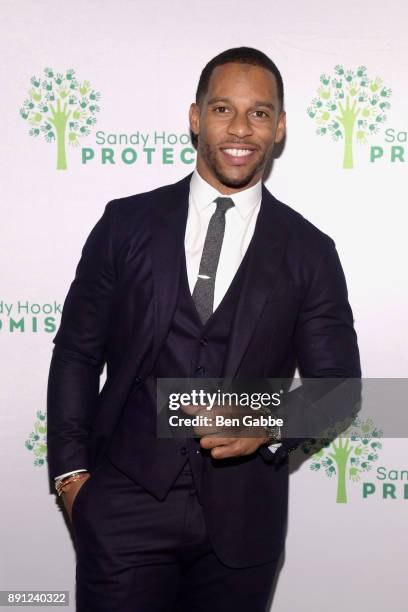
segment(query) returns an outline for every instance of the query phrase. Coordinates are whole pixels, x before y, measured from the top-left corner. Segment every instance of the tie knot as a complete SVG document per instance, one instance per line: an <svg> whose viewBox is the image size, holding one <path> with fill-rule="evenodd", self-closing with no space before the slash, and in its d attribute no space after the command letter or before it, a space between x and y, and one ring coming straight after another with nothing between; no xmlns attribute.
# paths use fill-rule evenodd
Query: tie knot
<svg viewBox="0 0 408 612"><path fill-rule="evenodd" d="M218 197L214 200L216 203L217 207L216 211L221 211L225 213L227 210L235 205L233 201L230 197Z"/></svg>

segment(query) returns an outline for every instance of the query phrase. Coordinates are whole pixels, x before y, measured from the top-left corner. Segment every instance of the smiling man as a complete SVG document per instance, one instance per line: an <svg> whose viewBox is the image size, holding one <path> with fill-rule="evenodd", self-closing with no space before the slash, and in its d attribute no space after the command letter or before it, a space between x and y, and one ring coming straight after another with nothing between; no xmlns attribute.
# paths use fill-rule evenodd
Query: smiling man
<svg viewBox="0 0 408 612"><path fill-rule="evenodd" d="M281 76L274 64L266 59L262 66L234 62L218 65L214 59L215 66L210 72L211 66L205 69L197 91L196 102L190 108L190 122L192 133L198 137L197 171L202 178L222 193L229 195L245 188L251 187L259 181L265 169L267 162L271 159L275 143L281 142L285 133L285 113L283 109L283 85Z"/></svg>
<svg viewBox="0 0 408 612"><path fill-rule="evenodd" d="M292 378L296 365L303 377L360 377L359 355L345 280L333 241L268 191L261 180L275 147L285 136L285 119L282 78L275 64L260 50L244 47L223 51L204 67L190 112L190 127L197 150L197 166L193 173L172 185L109 202L85 243L64 307L51 362L48 387L48 465L72 524L77 557L77 612L226 612L266 612L285 536L288 492L288 454L299 442L272 428L261 429L258 437L226 437L203 434L200 438L159 438L156 434L156 395L158 378ZM99 394L99 377L106 362L108 379Z"/></svg>

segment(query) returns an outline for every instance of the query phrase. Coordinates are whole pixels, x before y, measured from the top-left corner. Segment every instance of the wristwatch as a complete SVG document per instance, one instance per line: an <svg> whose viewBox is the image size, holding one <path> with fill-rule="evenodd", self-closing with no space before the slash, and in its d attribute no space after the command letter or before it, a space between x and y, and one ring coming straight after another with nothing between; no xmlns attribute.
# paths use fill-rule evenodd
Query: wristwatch
<svg viewBox="0 0 408 612"><path fill-rule="evenodd" d="M266 444L269 445L275 442L280 442L282 438L281 432L281 428L279 426L263 425L262 424L262 428L267 432L268 438ZM273 414L265 407L263 406L258 409L258 412L267 417L269 417Z"/></svg>

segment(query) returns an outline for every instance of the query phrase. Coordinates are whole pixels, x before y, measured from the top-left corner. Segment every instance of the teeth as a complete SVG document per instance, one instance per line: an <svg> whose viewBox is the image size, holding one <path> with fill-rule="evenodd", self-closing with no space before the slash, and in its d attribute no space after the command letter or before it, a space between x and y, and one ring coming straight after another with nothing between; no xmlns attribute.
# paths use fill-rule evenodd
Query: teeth
<svg viewBox="0 0 408 612"><path fill-rule="evenodd" d="M238 149L224 149L228 154L237 157L250 155L252 152L252 150Z"/></svg>

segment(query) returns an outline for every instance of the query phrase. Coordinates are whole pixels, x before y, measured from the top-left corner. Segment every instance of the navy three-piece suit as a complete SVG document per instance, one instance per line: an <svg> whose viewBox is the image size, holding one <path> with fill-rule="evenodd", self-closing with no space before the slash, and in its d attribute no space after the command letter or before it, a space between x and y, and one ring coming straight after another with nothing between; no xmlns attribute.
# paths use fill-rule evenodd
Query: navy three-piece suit
<svg viewBox="0 0 408 612"><path fill-rule="evenodd" d="M60 328L55 338L48 385L48 460L51 477L85 466L92 473L73 503L73 517L82 538L87 538L82 516L91 500L100 466L116 469L126 483L146 492L159 507L189 466L202 511L210 543L221 562L236 569L276 562L284 546L288 493L288 453L300 440L284 439L275 454L265 446L248 456L222 460L213 459L194 439L160 439L156 437L156 378L291 378L297 366L302 377L357 378L361 376L357 341L344 276L333 241L292 209L275 199L265 187L253 237L226 295L204 326L200 320L189 290L184 249L184 237L188 208L190 175L175 183L152 191L109 202L87 240L64 305ZM106 361L107 380L99 393L99 378ZM106 535L106 546L117 545L112 535ZM99 522L96 507L93 521Z"/></svg>

